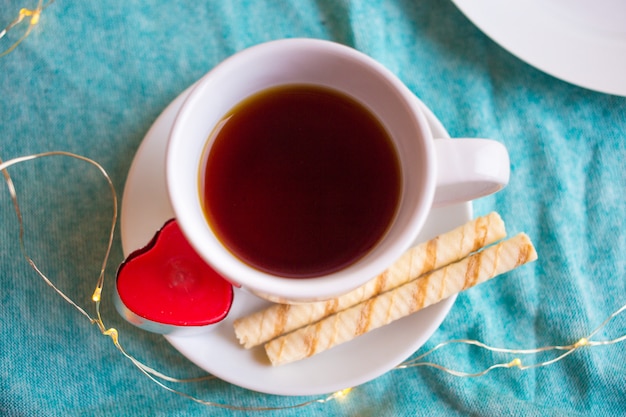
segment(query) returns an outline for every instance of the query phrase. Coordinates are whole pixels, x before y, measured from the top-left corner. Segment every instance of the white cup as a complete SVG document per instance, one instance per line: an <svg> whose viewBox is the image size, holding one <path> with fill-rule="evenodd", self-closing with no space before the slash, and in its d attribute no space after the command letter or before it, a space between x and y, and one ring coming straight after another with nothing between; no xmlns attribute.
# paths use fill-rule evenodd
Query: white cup
<svg viewBox="0 0 626 417"><path fill-rule="evenodd" d="M205 261L231 282L271 301L292 303L328 299L345 293L361 285L386 269L412 245L426 219L431 207L467 201L496 192L509 182L509 158L506 148L498 142L485 139L434 139L414 95L395 75L371 58L351 48L328 41L309 39L286 39L257 45L238 53L222 62L198 81L177 116L169 136L166 158L166 172L169 197L179 224L191 244ZM292 84L311 84L339 90L357 100L372 112L388 131L396 148L400 163L402 179L401 200L394 219L386 234L375 247L359 260L343 269L325 276L305 279L286 278L262 272L241 261L223 246L208 224L203 210L200 191L201 167L211 144L207 142L213 130L227 112L251 95L271 87Z"/></svg>

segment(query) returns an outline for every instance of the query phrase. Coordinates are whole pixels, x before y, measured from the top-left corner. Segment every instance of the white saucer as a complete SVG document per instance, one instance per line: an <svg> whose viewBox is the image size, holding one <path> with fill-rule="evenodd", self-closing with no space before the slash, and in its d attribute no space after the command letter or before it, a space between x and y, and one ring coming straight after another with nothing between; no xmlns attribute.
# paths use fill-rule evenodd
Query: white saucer
<svg viewBox="0 0 626 417"><path fill-rule="evenodd" d="M232 325L234 319L269 304L244 290L236 290L233 306L227 318L210 332L196 336L178 337L166 336L167 340L186 357L208 372L224 380L245 388L269 394L286 395L313 395L324 394L359 385L380 376L402 362L423 345L439 326L454 303L455 297L449 299L314 357L281 367L272 367L261 346L247 351L237 343ZM166 220L174 216L167 196L164 167L165 150L168 134L177 112L188 93L188 89L169 105L151 127L133 160L123 194L121 213L121 237L125 256L146 244ZM428 239L464 223L472 217L472 207L470 203L432 210L418 241ZM436 138L449 137L442 125L420 101Z"/></svg>
<svg viewBox="0 0 626 417"><path fill-rule="evenodd" d="M626 96L626 3L622 0L537 0L517 1L487 0L452 0L456 5L477 27L507 50L521 59L541 70L563 80L579 86L605 93Z"/></svg>

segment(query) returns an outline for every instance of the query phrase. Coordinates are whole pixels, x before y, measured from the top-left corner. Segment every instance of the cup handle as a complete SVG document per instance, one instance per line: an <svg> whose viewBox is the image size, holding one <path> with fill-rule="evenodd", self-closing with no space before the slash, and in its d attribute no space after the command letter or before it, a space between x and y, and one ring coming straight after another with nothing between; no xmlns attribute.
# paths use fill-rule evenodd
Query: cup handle
<svg viewBox="0 0 626 417"><path fill-rule="evenodd" d="M472 200L492 194L500 190L506 186L509 180L510 170L510 162L508 152L505 146L497 141L486 139L464 139L438 139L434 140L437 162L437 179L433 207L439 207Z"/></svg>

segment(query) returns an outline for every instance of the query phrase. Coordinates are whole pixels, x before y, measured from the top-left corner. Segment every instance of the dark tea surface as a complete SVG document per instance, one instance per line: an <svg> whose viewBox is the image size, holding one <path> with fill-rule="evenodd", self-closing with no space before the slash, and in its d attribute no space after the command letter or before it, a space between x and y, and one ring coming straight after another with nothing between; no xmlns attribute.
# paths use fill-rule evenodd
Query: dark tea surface
<svg viewBox="0 0 626 417"><path fill-rule="evenodd" d="M225 116L222 123L209 140L214 141L203 169L202 196L207 220L220 240L235 256L257 269L277 275L293 278L310 278L336 271L358 260L377 244L387 230L396 212L400 197L401 177L398 158L395 148L382 124L362 105L341 93L316 86L294 85L268 89L246 99Z"/></svg>

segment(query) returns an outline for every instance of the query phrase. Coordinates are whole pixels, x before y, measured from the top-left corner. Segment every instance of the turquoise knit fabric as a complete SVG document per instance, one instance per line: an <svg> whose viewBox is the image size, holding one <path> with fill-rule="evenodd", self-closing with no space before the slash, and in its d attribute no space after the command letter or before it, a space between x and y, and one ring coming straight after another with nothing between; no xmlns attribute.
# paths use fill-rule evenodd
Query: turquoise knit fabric
<svg viewBox="0 0 626 417"><path fill-rule="evenodd" d="M484 35L450 1L363 1L294 0L170 1L166 2L57 0L46 9L30 36L10 54L0 58L0 156L3 160L44 151L63 150L93 158L105 167L121 195L132 158L153 121L176 96L223 59L244 48L273 39L303 37L326 39L349 45L377 59L392 71L434 112L453 137L489 137L505 143L511 156L511 178L507 189L474 202L474 215L498 211L507 223L510 234L525 231L536 245L540 260L460 295L444 322L419 353L450 339L477 339L496 347L523 348L571 344L588 333L626 302L626 98L593 92L553 78L522 62ZM194 416L198 415L345 416L505 416L614 416L626 413L626 344L583 348L549 367L526 370L499 369L479 378L459 378L430 367L395 370L355 388L347 398L295 409L247 413L202 405L158 387L121 355L112 342L40 279L22 257L18 241L19 230L7 188L0 183L0 414L8 416ZM90 302L106 242L112 208L106 184L96 170L68 158L51 158L9 168L24 212L26 249L62 291L91 312ZM124 348L143 362L167 374L181 378L205 374L159 336L131 327L115 311L110 300L115 269L123 259L119 233L115 238L101 312L108 325L117 328ZM176 385L177 389L211 402L253 407L283 407L323 397L285 397L256 393L219 380ZM439 352L430 359L449 367L472 372L512 357L457 345ZM10 0L0 5L0 28L16 17L20 7L33 6L37 2ZM626 335L626 319L620 316L596 336L598 340ZM544 353L522 358L524 363L547 361L556 355ZM0 40L2 47L19 35L19 28Z"/></svg>

